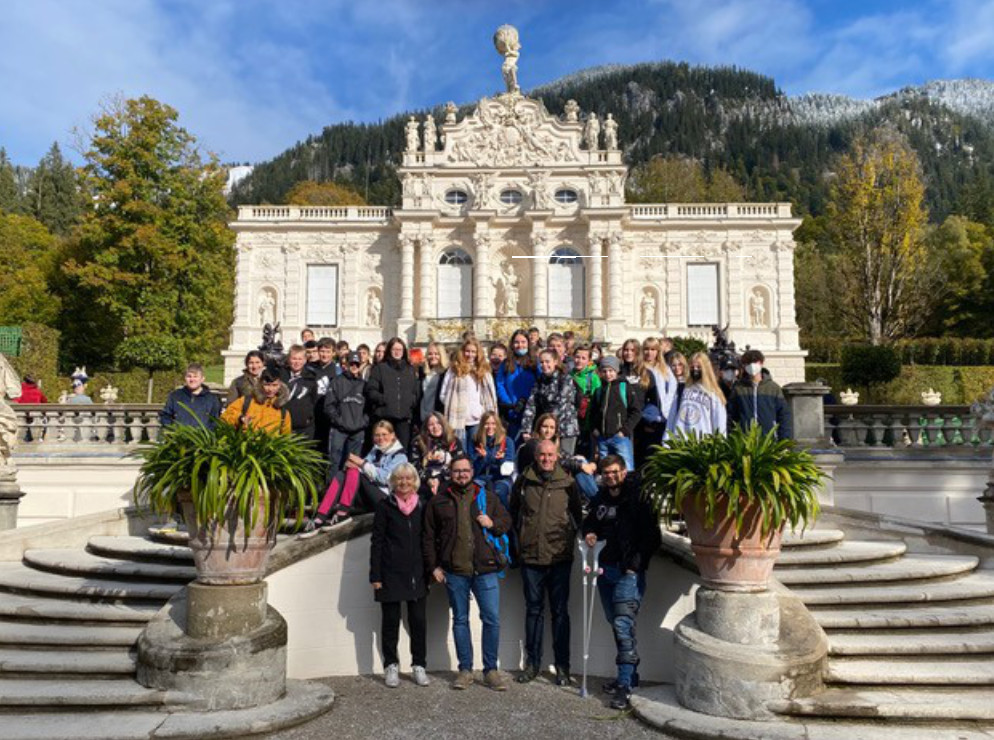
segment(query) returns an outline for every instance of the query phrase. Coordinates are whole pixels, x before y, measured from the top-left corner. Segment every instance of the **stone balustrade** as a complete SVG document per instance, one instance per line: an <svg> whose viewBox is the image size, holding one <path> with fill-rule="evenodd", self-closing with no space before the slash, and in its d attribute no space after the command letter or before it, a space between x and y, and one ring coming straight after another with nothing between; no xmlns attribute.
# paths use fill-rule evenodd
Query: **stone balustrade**
<svg viewBox="0 0 994 740"><path fill-rule="evenodd" d="M386 222L392 217L392 208L376 206L313 206L279 205L277 206L239 206L238 221L275 222L287 221L344 222Z"/></svg>
<svg viewBox="0 0 994 740"><path fill-rule="evenodd" d="M162 405L132 404L94 405L64 404L15 404L14 408L19 419L19 439L18 454L63 451L89 447L107 448L111 446L119 448L133 447L141 442L156 441L160 428L158 413Z"/></svg>
<svg viewBox="0 0 994 740"><path fill-rule="evenodd" d="M826 405L824 409L826 438L831 439L836 446L844 448L885 448L902 449L948 447L988 447L994 444L994 430L980 427L968 406L949 405L945 406Z"/></svg>
<svg viewBox="0 0 994 740"><path fill-rule="evenodd" d="M788 218L792 217L790 203L697 203L693 204L667 203L665 204L647 204L630 206L629 213L631 218L637 220L675 220L698 219L757 219Z"/></svg>

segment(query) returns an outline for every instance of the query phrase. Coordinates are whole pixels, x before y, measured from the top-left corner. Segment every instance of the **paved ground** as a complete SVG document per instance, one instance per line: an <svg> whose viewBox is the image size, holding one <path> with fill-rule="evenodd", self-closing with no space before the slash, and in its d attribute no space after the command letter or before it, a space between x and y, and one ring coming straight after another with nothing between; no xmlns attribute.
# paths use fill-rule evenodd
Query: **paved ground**
<svg viewBox="0 0 994 740"><path fill-rule="evenodd" d="M588 699L580 699L578 688L562 689L543 678L524 686L511 682L508 692L498 693L477 684L465 691L453 691L449 686L452 674L432 674L432 686L417 687L403 676L399 689L386 689L380 677L350 677L321 679L337 693L334 708L324 716L307 724L264 736L272 740L371 740L410 740L418 738L437 740L482 740L491 738L503 740L512 737L537 737L543 740L582 740L586 738L640 740L665 740L665 736L639 722L629 713L620 713L609 708L607 695L592 691ZM590 689L598 689L604 678L588 681Z"/></svg>

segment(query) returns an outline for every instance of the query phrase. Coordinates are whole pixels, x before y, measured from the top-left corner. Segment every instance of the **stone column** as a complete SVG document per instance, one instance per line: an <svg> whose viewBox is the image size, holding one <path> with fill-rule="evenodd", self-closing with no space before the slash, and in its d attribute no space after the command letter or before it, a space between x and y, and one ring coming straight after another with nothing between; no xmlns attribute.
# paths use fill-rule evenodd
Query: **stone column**
<svg viewBox="0 0 994 740"><path fill-rule="evenodd" d="M490 253L491 239L489 233L478 226L477 231L474 235L475 256L473 264L473 306L474 318L480 318L493 316L495 312L490 290Z"/></svg>
<svg viewBox="0 0 994 740"><path fill-rule="evenodd" d="M795 441L807 447L826 447L830 443L825 433L824 396L830 392L830 388L820 383L795 382L784 385L783 390L790 407L792 426L792 436Z"/></svg>
<svg viewBox="0 0 994 740"><path fill-rule="evenodd" d="M399 320L409 323L413 320L414 310L413 292L414 284L414 239L409 235L402 235L400 239L401 251L401 262L400 311Z"/></svg>
<svg viewBox="0 0 994 740"><path fill-rule="evenodd" d="M589 285L587 297L587 312L590 319L603 319L602 257L603 249L603 237L599 235L591 235L589 239Z"/></svg>
<svg viewBox="0 0 994 740"><path fill-rule="evenodd" d="M623 270L622 237L619 231L610 236L608 247L608 303L607 320L612 321L623 321Z"/></svg>
<svg viewBox="0 0 994 740"><path fill-rule="evenodd" d="M536 258L532 260L532 313L534 317L546 317L548 312L548 292L547 279L548 275L547 244L547 238L544 232L535 230L532 235L532 255Z"/></svg>
<svg viewBox="0 0 994 740"><path fill-rule="evenodd" d="M432 306L432 275L434 263L433 256L433 238L430 234L419 238L419 292L420 297L419 318L425 320L432 318L434 312Z"/></svg>
<svg viewBox="0 0 994 740"><path fill-rule="evenodd" d="M17 528L17 513L20 499L25 495L17 483L15 470L10 466L6 466L0 461L0 531Z"/></svg>

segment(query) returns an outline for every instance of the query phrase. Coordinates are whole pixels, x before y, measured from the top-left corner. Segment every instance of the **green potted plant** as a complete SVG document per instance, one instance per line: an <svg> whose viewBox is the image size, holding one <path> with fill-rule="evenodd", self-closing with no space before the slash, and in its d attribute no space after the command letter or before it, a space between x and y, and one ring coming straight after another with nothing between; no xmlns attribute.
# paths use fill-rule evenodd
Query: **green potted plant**
<svg viewBox="0 0 994 740"><path fill-rule="evenodd" d="M144 445L135 453L142 461L133 494L137 505L168 516L181 511L190 531L190 538L199 582L213 584L253 583L262 579L278 526L291 514L300 525L305 507L316 503L319 485L323 482L326 463L310 442L299 435L274 434L263 429L243 428L220 421L214 427L172 425L163 430L158 441Z"/></svg>
<svg viewBox="0 0 994 740"><path fill-rule="evenodd" d="M658 512L668 520L680 513L684 518L704 584L721 590L754 591L765 589L780 549L782 531L787 523L793 529L813 523L819 511L817 492L824 476L809 453L790 440L777 440L775 429L766 435L756 424L745 430L737 428L726 435L678 434L654 452L645 466L643 482Z"/></svg>

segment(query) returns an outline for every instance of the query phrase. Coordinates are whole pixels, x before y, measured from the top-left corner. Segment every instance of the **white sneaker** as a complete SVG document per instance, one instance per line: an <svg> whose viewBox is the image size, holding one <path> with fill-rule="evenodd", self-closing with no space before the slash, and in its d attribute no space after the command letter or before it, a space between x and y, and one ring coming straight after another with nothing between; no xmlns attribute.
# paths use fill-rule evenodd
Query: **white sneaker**
<svg viewBox="0 0 994 740"><path fill-rule="evenodd" d="M399 687L400 681L398 664L391 664L385 667L385 685L390 688L395 688Z"/></svg>
<svg viewBox="0 0 994 740"><path fill-rule="evenodd" d="M420 666L413 666L412 673L413 681L419 686L427 686L431 683L424 667Z"/></svg>

